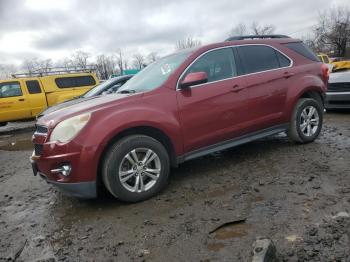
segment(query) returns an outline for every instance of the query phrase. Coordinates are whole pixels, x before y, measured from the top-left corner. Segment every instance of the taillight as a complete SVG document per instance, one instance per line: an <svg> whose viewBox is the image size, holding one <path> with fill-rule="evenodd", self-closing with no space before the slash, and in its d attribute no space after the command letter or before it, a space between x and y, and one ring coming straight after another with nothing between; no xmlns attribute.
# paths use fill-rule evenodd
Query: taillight
<svg viewBox="0 0 350 262"><path fill-rule="evenodd" d="M330 74L328 66L326 64L322 64L321 67L323 79L325 82L328 82L329 78L329 74Z"/></svg>

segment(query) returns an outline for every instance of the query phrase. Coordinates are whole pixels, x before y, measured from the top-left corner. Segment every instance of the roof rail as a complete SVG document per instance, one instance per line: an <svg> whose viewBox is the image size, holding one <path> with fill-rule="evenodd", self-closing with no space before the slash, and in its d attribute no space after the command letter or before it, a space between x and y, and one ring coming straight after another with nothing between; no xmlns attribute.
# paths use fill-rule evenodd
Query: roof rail
<svg viewBox="0 0 350 262"><path fill-rule="evenodd" d="M12 74L13 79L14 78L35 77L39 77L53 75L69 74L80 73L91 73L96 71L96 65L88 65L84 66L75 66L61 67L43 68L37 69L27 73L22 73Z"/></svg>
<svg viewBox="0 0 350 262"><path fill-rule="evenodd" d="M252 39L250 40L257 39L270 39L285 38L289 38L291 37L284 35L273 34L269 35L253 35L235 36L230 37L224 41L232 41L239 40Z"/></svg>

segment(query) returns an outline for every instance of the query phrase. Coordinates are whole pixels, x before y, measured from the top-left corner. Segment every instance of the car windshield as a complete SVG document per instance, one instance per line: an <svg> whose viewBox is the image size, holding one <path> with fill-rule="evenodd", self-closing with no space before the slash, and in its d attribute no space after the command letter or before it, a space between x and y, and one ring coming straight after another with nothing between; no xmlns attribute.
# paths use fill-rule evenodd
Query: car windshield
<svg viewBox="0 0 350 262"><path fill-rule="evenodd" d="M117 93L136 93L150 91L162 85L169 77L191 53L192 49L189 49L164 57L153 63L148 66L138 73L131 79L119 89Z"/></svg>
<svg viewBox="0 0 350 262"><path fill-rule="evenodd" d="M85 98L90 97L94 97L92 96L100 95L104 90L105 89L110 85L112 84L110 83L116 82L116 80L115 78L113 79L114 78L107 80L104 82L96 86L88 91L81 96Z"/></svg>

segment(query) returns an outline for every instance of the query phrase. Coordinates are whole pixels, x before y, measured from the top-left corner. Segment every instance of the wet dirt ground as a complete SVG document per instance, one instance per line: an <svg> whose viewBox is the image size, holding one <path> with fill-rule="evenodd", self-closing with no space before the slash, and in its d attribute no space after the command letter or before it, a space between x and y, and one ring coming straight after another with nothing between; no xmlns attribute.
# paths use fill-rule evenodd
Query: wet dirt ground
<svg viewBox="0 0 350 262"><path fill-rule="evenodd" d="M325 123L321 136L314 143L303 145L293 144L282 134L187 162L172 171L169 185L160 195L142 203L128 204L106 197L88 201L66 197L38 177L33 176L29 162L32 146L29 141L33 131L32 124L27 124L0 128L0 260L35 261L251 261L252 244L258 235L271 238L275 243L280 261L350 261L350 154L350 112L325 114Z"/></svg>

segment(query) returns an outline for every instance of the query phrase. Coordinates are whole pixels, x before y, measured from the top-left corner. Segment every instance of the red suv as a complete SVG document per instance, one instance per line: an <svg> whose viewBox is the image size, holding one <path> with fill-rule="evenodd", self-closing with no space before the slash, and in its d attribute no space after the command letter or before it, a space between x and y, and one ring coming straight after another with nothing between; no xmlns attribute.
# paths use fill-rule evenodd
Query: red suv
<svg viewBox="0 0 350 262"><path fill-rule="evenodd" d="M98 191L103 185L114 196L124 201L134 202L144 200L158 193L167 183L170 169L185 161L267 136L286 131L292 140L299 143L307 143L316 139L320 132L323 120L323 102L328 80L328 70L308 48L299 40L287 38L228 41L181 51L158 60L141 71L130 80L115 94L94 98L59 110L46 115L39 119L33 137L35 148L31 159L34 173L38 174L48 182L57 186L70 195L86 198L93 198L98 195Z"/></svg>

